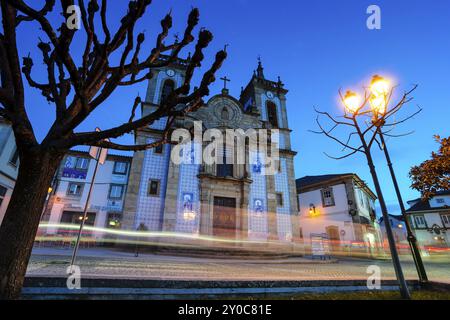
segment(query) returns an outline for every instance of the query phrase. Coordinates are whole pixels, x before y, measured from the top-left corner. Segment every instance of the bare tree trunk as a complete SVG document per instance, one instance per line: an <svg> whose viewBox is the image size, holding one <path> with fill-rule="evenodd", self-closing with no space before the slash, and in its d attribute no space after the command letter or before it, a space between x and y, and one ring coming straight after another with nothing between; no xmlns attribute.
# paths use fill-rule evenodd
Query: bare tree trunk
<svg viewBox="0 0 450 320"><path fill-rule="evenodd" d="M35 235L36 235L49 186L64 154L60 152L46 151L38 150L40 151L25 152L21 154L19 171L17 181L1 226L0 227L0 299L15 299L19 298L29 260L33 246Z"/></svg>

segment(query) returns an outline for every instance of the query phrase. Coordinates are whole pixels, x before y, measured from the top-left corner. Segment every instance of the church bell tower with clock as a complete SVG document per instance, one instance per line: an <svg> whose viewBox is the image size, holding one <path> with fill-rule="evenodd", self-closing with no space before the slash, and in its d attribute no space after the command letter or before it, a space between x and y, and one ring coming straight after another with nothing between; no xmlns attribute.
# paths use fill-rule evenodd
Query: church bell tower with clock
<svg viewBox="0 0 450 320"><path fill-rule="evenodd" d="M298 222L298 205L296 192L294 166L294 158L297 153L291 149L291 144L290 135L292 131L289 127L288 122L286 103L286 95L288 92L281 81L280 77L275 81L267 80L264 74L264 69L260 58L258 58L258 65L250 81L242 91L239 99L243 106L245 111L257 115L262 123L263 128L269 129L277 129L279 133L278 138L278 144L280 160L278 173L274 175L266 175L267 197L267 212L276 212L276 218L269 219L269 234L278 234L283 224L291 224L292 237L297 238L300 236L300 228Z"/></svg>

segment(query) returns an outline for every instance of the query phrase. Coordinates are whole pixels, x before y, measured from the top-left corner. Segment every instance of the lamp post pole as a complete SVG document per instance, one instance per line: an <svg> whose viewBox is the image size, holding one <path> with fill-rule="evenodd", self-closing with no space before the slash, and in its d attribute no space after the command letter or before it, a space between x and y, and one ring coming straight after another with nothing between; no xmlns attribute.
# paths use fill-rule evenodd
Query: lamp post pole
<svg viewBox="0 0 450 320"><path fill-rule="evenodd" d="M417 240L412 231L411 225L409 220L407 216L402 197L390 157L384 138L383 134L379 126L377 129L381 144L384 152L391 176L394 187L401 211L402 215L404 219L407 232L407 237L408 241L416 268L419 278L420 282L427 282L428 278L426 272L420 253L420 251L417 244ZM389 220L385 220L385 225L389 224Z"/></svg>
<svg viewBox="0 0 450 320"><path fill-rule="evenodd" d="M411 299L411 297L404 276L401 265L396 246L395 241L390 223L385 223L386 231L387 236L393 264L396 276L399 283L400 291L402 298L407 299ZM367 160L370 171L374 184L380 205L384 221L388 222L389 218L387 208L375 168L370 150L367 144L356 120L354 116L353 118L354 124L361 141Z"/></svg>
<svg viewBox="0 0 450 320"><path fill-rule="evenodd" d="M82 232L87 216L87 212L89 207L90 201L91 196L94 185L95 180L99 165L102 152L102 148L99 148L98 152L97 152L95 168L93 174L91 184L88 192L87 197L84 208L82 219L78 233L71 260L70 265L70 267L73 267L75 262L78 249L81 238Z"/></svg>

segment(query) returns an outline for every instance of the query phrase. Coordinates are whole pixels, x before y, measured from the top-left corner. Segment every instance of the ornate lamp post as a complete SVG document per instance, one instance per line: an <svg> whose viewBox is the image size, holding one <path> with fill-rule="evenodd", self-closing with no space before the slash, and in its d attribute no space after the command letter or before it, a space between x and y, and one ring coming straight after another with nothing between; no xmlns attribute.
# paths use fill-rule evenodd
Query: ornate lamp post
<svg viewBox="0 0 450 320"><path fill-rule="evenodd" d="M386 122L401 109L403 105L410 101L409 95L414 91L416 87L405 93L396 105L388 109L389 103L391 99L393 90L389 88L389 84L386 80L379 76L374 76L371 83L370 89L365 91L364 97L360 97L355 92L347 91L344 96L339 92L342 102L345 107L345 114L341 116L344 120L339 119L332 116L327 112L315 110L318 114L316 121L321 131L312 131L324 135L340 144L348 153L339 157L332 157L325 153L329 157L337 160L345 158L359 152L365 155L380 204L381 210L383 217L386 222L386 233L393 263L397 279L399 284L402 297L409 299L410 296L400 262L391 226L388 222L389 220L387 208L381 188L371 153L371 149L374 143L377 143L380 148L384 149L386 157L388 161L396 190L399 190L396 182L391 163L385 144L383 135L390 136L395 136L386 132L382 133L382 127L394 126L407 120L419 112L420 110L403 119L388 123ZM426 275L420 257L417 246L412 246L414 260L421 280L426 282ZM334 135L337 127L345 127L353 130L348 136L346 140L342 140ZM333 126L329 129L325 130L319 120L320 116L326 116L331 122ZM352 140L354 136L359 137L358 146L352 146ZM361 126L362 119L367 119L368 116L373 121L364 121L365 127ZM414 244L414 240L411 238L412 232L408 232L410 243ZM399 201L404 212L403 203L400 196ZM410 231L409 221L405 219L407 227Z"/></svg>
<svg viewBox="0 0 450 320"><path fill-rule="evenodd" d="M387 208L376 171L371 152L370 147L366 140L362 131L357 121L357 116L366 112L360 110L365 106L360 104L360 100L355 92L348 91L347 92L344 98L344 104L348 112L352 114L351 118L357 131L356 131L361 141L363 153L365 154L369 168L373 181L380 205L383 217L386 222L385 224L386 228L386 233L388 240L391 256L393 263L396 276L399 283L401 295L406 299L410 299L410 295L404 276L398 254L391 225L388 223L389 219Z"/></svg>
<svg viewBox="0 0 450 320"><path fill-rule="evenodd" d="M384 118L383 118L386 111L388 100L388 96L390 91L388 82L383 78L379 76L374 76L372 79L371 86L372 98L369 100L372 110L373 117L372 122L376 127L376 131L380 139L381 146L382 146L390 173L402 215L404 219L406 228L408 241L419 278L420 282L427 282L428 280L426 272L417 243L417 240L412 231L410 221L407 216L399 186L396 177L391 159L386 145L382 128L385 123ZM386 220L386 224L388 224L388 220Z"/></svg>

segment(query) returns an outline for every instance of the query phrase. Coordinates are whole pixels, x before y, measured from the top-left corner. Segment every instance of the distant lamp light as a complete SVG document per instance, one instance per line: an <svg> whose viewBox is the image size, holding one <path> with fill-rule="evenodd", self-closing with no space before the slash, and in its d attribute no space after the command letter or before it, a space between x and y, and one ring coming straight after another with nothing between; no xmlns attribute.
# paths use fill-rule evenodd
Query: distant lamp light
<svg viewBox="0 0 450 320"><path fill-rule="evenodd" d="M402 224L398 224L398 228L403 228L403 225Z"/></svg>
<svg viewBox="0 0 450 320"><path fill-rule="evenodd" d="M344 98L344 104L349 113L353 113L357 112L361 105L361 100L359 96L356 93L349 90L348 90L345 95Z"/></svg>
<svg viewBox="0 0 450 320"><path fill-rule="evenodd" d="M48 189L48 194L50 194L53 190L52 186L51 188L50 186Z"/></svg>
<svg viewBox="0 0 450 320"><path fill-rule="evenodd" d="M314 205L315 204L310 204L309 210L309 214L312 216L315 216L316 214L316 209Z"/></svg>

